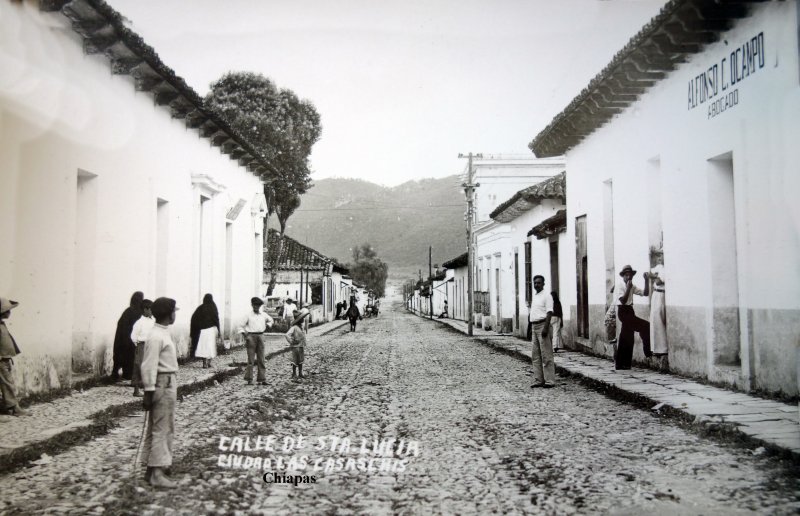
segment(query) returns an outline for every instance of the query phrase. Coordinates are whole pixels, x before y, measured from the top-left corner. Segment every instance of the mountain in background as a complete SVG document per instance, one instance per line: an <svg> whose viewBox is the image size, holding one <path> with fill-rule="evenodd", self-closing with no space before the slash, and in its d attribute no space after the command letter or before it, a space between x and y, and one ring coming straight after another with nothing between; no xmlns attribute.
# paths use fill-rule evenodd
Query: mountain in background
<svg viewBox="0 0 800 516"><path fill-rule="evenodd" d="M287 235L327 256L336 258L343 263L352 261L351 248L368 241L377 252L379 258L390 265L390 274L416 275L417 269L423 269L423 276L427 277L428 259L428 246L433 246L433 264L440 264L465 252L466 242L464 214L466 206L459 176L455 175L439 179L427 179L407 182L395 187L385 187L362 180L333 178L315 181L313 188L303 195L301 205L288 221ZM277 227L277 219L273 216L271 226Z"/></svg>

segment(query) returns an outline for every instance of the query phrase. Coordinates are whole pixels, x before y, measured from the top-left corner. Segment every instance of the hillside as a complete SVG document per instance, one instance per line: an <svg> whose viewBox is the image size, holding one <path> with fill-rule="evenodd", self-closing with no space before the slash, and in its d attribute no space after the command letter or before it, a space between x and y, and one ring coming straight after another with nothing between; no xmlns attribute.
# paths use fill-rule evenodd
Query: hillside
<svg viewBox="0 0 800 516"><path fill-rule="evenodd" d="M464 214L466 206L458 175L440 179L427 179L409 182L390 188L355 179L325 179L316 181L314 187L302 197L302 205L288 221L287 235L325 254L346 262L351 259L351 247L368 241L377 250L379 257L389 264L391 272L423 270L427 276L428 246L433 245L433 262L439 264L464 252L466 244ZM273 215L272 226L277 227L277 220Z"/></svg>

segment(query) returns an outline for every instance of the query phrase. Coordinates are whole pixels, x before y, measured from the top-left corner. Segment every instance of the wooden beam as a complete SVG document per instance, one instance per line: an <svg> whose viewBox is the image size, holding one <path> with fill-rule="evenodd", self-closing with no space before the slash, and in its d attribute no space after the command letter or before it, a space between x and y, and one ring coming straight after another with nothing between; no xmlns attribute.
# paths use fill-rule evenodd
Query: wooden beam
<svg viewBox="0 0 800 516"><path fill-rule="evenodd" d="M103 53L118 41L118 38L115 32L106 33L105 31L101 31L92 36L85 39L83 45L84 52L88 55Z"/></svg>
<svg viewBox="0 0 800 516"><path fill-rule="evenodd" d="M186 124L190 129L194 129L198 128L204 124L207 120L205 116L200 110L194 110L187 113L186 118Z"/></svg>
<svg viewBox="0 0 800 516"><path fill-rule="evenodd" d="M218 129L214 123L208 120L205 124L200 127L200 133L203 138L208 138L218 131Z"/></svg>
<svg viewBox="0 0 800 516"><path fill-rule="evenodd" d="M51 12L60 11L64 6L70 2L70 0L40 0L39 5L40 10L44 12Z"/></svg>
<svg viewBox="0 0 800 516"><path fill-rule="evenodd" d="M171 88L167 89L153 90L154 96L155 101L157 105L161 106L166 105L170 103L180 96L179 92Z"/></svg>
<svg viewBox="0 0 800 516"><path fill-rule="evenodd" d="M218 146L225 142L230 140L230 136L226 132L219 130L212 135L210 139L213 145Z"/></svg>

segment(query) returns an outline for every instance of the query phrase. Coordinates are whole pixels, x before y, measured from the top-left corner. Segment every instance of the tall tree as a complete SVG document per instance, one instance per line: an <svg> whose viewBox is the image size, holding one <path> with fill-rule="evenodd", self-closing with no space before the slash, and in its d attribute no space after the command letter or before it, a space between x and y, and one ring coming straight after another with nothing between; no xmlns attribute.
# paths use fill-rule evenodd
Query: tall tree
<svg viewBox="0 0 800 516"><path fill-rule="evenodd" d="M386 281L388 277L388 265L379 258L377 252L368 242L361 245L354 247L352 251L353 261L348 267L351 276L356 283L364 284L369 289L375 292L378 297L384 297L385 291Z"/></svg>
<svg viewBox="0 0 800 516"><path fill-rule="evenodd" d="M311 101L299 99L291 90L278 88L268 77L250 72L229 72L211 84L206 100L207 105L219 113L263 155L278 171L277 176L265 181L264 192L267 202L267 216L264 223L264 234L268 235L268 222L273 213L278 214L281 240L274 256L279 256L288 219L300 205L300 196L311 187L309 157L313 146L321 135L320 117ZM268 294L272 293L276 277L275 263L267 263L270 270L270 284Z"/></svg>

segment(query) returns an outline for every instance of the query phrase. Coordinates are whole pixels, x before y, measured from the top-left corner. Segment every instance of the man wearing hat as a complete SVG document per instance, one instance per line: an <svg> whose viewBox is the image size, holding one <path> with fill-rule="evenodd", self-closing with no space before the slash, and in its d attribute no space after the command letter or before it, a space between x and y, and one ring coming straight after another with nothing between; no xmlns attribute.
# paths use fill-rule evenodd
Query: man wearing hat
<svg viewBox="0 0 800 516"><path fill-rule="evenodd" d="M294 302L292 298L287 298L284 305L283 309L282 316L287 325L291 326L292 322L294 318L294 313L298 308Z"/></svg>
<svg viewBox="0 0 800 516"><path fill-rule="evenodd" d="M29 413L21 408L18 401L13 372L13 359L20 351L14 339L11 335L4 321L9 318L11 314L11 310L20 304L16 302L0 296L0 388L3 398L3 408L9 413L16 416L25 416Z"/></svg>
<svg viewBox="0 0 800 516"><path fill-rule="evenodd" d="M644 291L633 284L633 278L637 272L629 265L625 265L619 273L621 279L617 283L615 291L619 296L617 300L617 315L621 323L621 328L615 360L615 370L626 370L631 368L635 332L639 334L643 344L643 350L646 357L652 356L650 341L650 330L648 322L636 316L633 306L633 296L637 295L645 297L649 296L649 281L645 281Z"/></svg>
<svg viewBox="0 0 800 516"><path fill-rule="evenodd" d="M251 302L252 310L243 318L239 327L239 333L244 335L248 361L245 375L245 379L248 385L253 385L252 373L254 361L256 362L258 372L257 375L257 382L261 385L267 385L266 379L265 356L265 346L263 340L263 334L267 328L272 326L274 322L270 316L261 310L263 302L259 297L252 297Z"/></svg>

